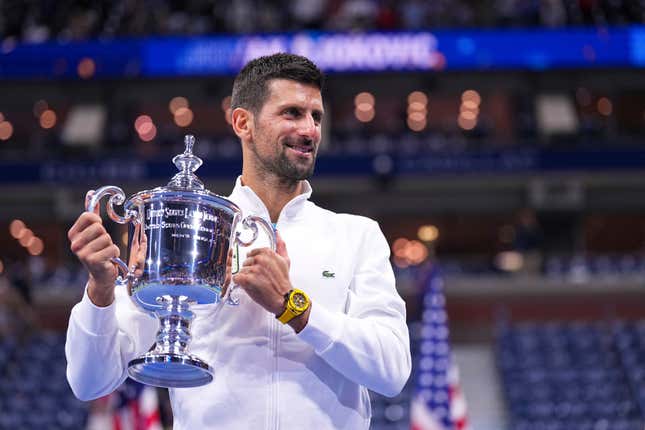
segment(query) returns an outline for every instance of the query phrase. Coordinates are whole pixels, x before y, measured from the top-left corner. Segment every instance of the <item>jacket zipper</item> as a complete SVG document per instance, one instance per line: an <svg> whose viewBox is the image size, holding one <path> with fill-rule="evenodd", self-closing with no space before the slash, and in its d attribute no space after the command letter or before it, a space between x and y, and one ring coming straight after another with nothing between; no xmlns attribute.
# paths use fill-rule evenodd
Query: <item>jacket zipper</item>
<svg viewBox="0 0 645 430"><path fill-rule="evenodd" d="M277 319L269 312L269 326L270 346L273 357L273 367L271 375L271 383L269 421L269 430L279 430L279 393L278 354L279 336L280 328ZM275 229L280 220L283 210L278 217L278 221L274 226ZM270 224L270 218L267 211L265 219L268 219Z"/></svg>
<svg viewBox="0 0 645 430"><path fill-rule="evenodd" d="M279 327L275 318L269 313L269 327L271 351L273 356L273 367L271 375L271 387L269 407L269 430L279 430L279 385L278 362Z"/></svg>
<svg viewBox="0 0 645 430"><path fill-rule="evenodd" d="M275 380L274 387L274 391L276 402L275 425L275 429L278 430L279 428L279 413L280 395L279 385L280 381L279 368L279 353L278 355L279 344L280 336L279 338L280 328L277 321L272 315L272 322L275 328L275 347L274 370L274 376Z"/></svg>

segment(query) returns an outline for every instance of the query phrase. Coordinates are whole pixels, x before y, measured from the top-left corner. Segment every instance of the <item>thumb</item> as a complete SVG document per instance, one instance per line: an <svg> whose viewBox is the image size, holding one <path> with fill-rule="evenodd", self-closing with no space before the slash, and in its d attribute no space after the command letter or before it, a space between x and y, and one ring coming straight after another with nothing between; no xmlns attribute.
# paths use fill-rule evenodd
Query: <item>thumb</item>
<svg viewBox="0 0 645 430"><path fill-rule="evenodd" d="M289 256L287 250L286 244L282 238L281 237L277 230L276 231L276 253L286 259L289 260Z"/></svg>

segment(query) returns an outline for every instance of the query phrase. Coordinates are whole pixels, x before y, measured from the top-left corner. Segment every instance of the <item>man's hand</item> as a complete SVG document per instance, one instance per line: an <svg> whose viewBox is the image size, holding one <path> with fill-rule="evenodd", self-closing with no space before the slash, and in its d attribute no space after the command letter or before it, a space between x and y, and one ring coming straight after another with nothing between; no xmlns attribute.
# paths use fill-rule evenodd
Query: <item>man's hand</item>
<svg viewBox="0 0 645 430"><path fill-rule="evenodd" d="M233 276L233 282L242 287L253 300L270 312L278 316L284 311L285 307L284 295L292 289L289 277L290 260L287 251L285 242L276 233L276 251L266 248L255 249L249 252L239 272ZM308 319L309 310L302 315L292 320L289 324L298 332L305 326Z"/></svg>
<svg viewBox="0 0 645 430"><path fill-rule="evenodd" d="M86 212L82 213L68 232L71 250L78 258L89 273L88 292L89 297L95 305L103 307L110 305L114 300L115 281L118 273L115 265L109 260L114 257L118 257L120 253L119 249L114 243L102 224L102 220L97 206L94 213ZM86 197L90 197L92 192L90 191Z"/></svg>
<svg viewBox="0 0 645 430"><path fill-rule="evenodd" d="M290 262L284 241L276 234L276 252L268 248L260 248L251 250L247 255L245 261L237 274L233 276L233 281L245 290L250 297L268 311L277 315L281 314L284 308L284 295L292 289L289 274Z"/></svg>

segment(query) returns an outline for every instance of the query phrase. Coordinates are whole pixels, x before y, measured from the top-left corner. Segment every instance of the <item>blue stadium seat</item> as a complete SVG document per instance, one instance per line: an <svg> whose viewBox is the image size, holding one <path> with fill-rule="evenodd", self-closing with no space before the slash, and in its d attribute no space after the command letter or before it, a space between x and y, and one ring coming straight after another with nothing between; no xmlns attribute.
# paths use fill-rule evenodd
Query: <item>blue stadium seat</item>
<svg viewBox="0 0 645 430"><path fill-rule="evenodd" d="M0 429L76 429L83 428L87 419L87 404L76 400L67 383L65 373L64 344L66 339L62 334L45 332L33 336L20 343L9 339L0 340L0 360L4 360L4 365L0 367L3 371L0 382Z"/></svg>
<svg viewBox="0 0 645 430"><path fill-rule="evenodd" d="M513 429L642 429L645 422L645 379L643 346L645 342L645 324L618 324L612 329L611 325L576 322L563 324L555 323L523 323L501 327L498 334L497 349L497 358Z"/></svg>

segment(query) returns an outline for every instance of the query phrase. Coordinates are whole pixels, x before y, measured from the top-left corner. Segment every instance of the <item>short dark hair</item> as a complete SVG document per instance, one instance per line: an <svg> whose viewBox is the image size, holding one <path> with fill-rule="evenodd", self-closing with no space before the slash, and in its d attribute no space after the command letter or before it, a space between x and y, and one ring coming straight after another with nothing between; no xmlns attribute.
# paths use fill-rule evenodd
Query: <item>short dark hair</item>
<svg viewBox="0 0 645 430"><path fill-rule="evenodd" d="M272 55L259 57L248 62L239 73L234 81L231 99L231 110L240 107L256 113L260 111L268 96L268 82L274 79L287 79L301 83L315 86L322 91L324 80L323 74L313 62L305 57L293 54L283 53L278 53Z"/></svg>

